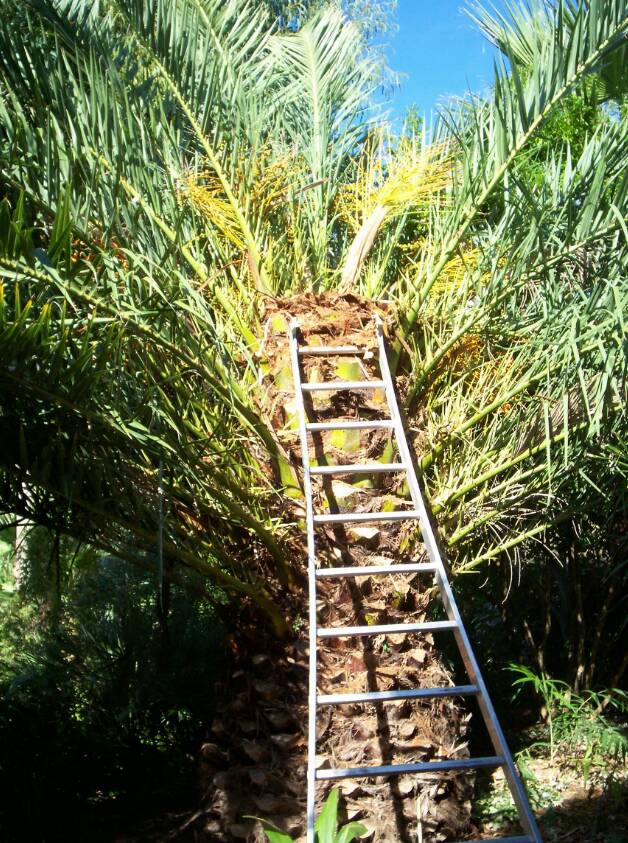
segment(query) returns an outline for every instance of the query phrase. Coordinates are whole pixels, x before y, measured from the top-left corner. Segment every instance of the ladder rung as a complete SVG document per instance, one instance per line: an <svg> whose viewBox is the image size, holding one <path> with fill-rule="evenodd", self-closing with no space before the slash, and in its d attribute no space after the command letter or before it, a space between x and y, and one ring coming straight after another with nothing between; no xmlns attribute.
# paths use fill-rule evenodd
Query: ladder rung
<svg viewBox="0 0 628 843"><path fill-rule="evenodd" d="M472 769L486 767L498 767L505 763L502 756L493 756L491 757L482 757L429 762L419 762L395 765L387 765L357 768L335 769L322 769L316 771L316 780L331 780L347 778L367 777L385 775L399 775L407 773L428 773L464 769Z"/></svg>
<svg viewBox="0 0 628 843"><path fill-rule="evenodd" d="M305 423L306 430L310 432L319 431L349 430L358 429L391 429L395 426L393 420L387 419L385 420L340 420L329 422L325 422Z"/></svg>
<svg viewBox="0 0 628 843"><path fill-rule="evenodd" d="M379 463L375 462L370 464L354 464L336 465L314 466L310 467L310 474L314 474L318 475L340 473L382 473L400 471L406 471L406 466L402 463Z"/></svg>
<svg viewBox="0 0 628 843"><path fill-rule="evenodd" d="M299 348L299 354L304 356L319 355L338 355L364 353L367 349L358 347L359 346L346 345L348 346L303 346Z"/></svg>
<svg viewBox="0 0 628 843"><path fill-rule="evenodd" d="M307 392L318 391L350 390L373 389L382 389L386 386L383 380L369 380L367 381L333 381L305 383L301 385L302 390Z"/></svg>
<svg viewBox="0 0 628 843"><path fill-rule="evenodd" d="M528 836L507 836L509 837L487 838L477 838L465 841L457 841L457 843L535 843L534 839Z"/></svg>
<svg viewBox="0 0 628 843"><path fill-rule="evenodd" d="M326 627L317 629L317 636L324 638L372 635L438 631L458 628L456 621L441 621L401 624L365 625L350 627Z"/></svg>
<svg viewBox="0 0 628 843"><path fill-rule="evenodd" d="M380 566L370 565L327 568L320 568L316 570L316 577L341 577L343 576L352 577L413 572L433 572L438 570L438 566L431 563L419 563L415 564L382 565Z"/></svg>
<svg viewBox="0 0 628 843"><path fill-rule="evenodd" d="M480 689L474 685L467 685L463 686L457 686L426 688L405 690L398 690L343 694L317 695L317 705L337 705L353 703L381 702L410 699L426 699L444 697L466 696L478 694Z"/></svg>
<svg viewBox="0 0 628 843"><path fill-rule="evenodd" d="M406 519L415 519L420 517L419 512L415 510L365 513L347 513L320 515L313 516L313 524L365 522L374 521L396 521Z"/></svg>

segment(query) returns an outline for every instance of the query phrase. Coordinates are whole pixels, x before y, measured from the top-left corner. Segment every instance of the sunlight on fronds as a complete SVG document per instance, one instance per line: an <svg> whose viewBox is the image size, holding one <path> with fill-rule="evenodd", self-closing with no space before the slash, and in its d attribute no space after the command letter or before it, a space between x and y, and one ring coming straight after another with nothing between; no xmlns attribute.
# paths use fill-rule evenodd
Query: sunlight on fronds
<svg viewBox="0 0 628 843"><path fill-rule="evenodd" d="M435 443L445 434L452 442L451 447L456 449L456 461L467 448L475 449L477 439L486 435L491 426L499 426L501 417L515 409L521 396L510 394L526 371L525 360L505 351L492 349L486 338L478 334L468 333L458 340L441 362L430 389L425 392L423 398L427 416L428 439ZM480 408L494 406L493 411L484 418L478 418L472 439L463 435L462 428L468 419L474 417ZM487 446L485 442L478 450L481 455ZM469 463L475 458L470 453L465 457Z"/></svg>
<svg viewBox="0 0 628 843"><path fill-rule="evenodd" d="M475 382L475 393L471 392L469 396L470 405L485 406L498 402L501 396L506 396L524 371L523 367L513 354L506 352L501 352L498 356L491 356L477 371L477 377L472 371L472 377ZM470 352L462 351L462 361L466 358L468 367L473 367L473 347L481 343L480 338L469 335L468 340L472 342ZM497 415L506 413L517 403L518 395L509 400L505 400L498 405L493 412Z"/></svg>
<svg viewBox="0 0 628 843"><path fill-rule="evenodd" d="M399 211L409 206L431 206L435 196L442 193L451 185L452 171L452 157L449 144L445 143L429 144L420 144L404 138L387 164L386 179L382 186L376 188L373 198L374 202Z"/></svg>
<svg viewBox="0 0 628 843"><path fill-rule="evenodd" d="M425 144L409 138L396 139L391 137L386 129L371 132L356 166L355 174L351 183L340 185L336 201L337 212L355 234L379 205L385 207L387 212L403 210L411 206L418 208L431 206L439 193L439 201L444 201L444 192L451 182L452 156L447 143Z"/></svg>
<svg viewBox="0 0 628 843"><path fill-rule="evenodd" d="M44 0L27 6L28 38L11 19L0 28L0 77L5 100L0 112L0 180L8 198L0 204L0 308L3 360L17 360L18 370L0 366L10 400L20 405L26 431L41 412L81 435L102 463L101 487L116 490L120 535L136 535L142 548L153 539L150 505L131 519L122 504L141 487L155 491L155 465L164 458L177 499L185 501L170 556L217 579L229 573L231 591L254 599L268 578L263 564L252 564L253 591L237 560L250 559L250 542L281 572L285 553L275 539L276 512L251 483L252 467L280 464L283 452L255 401L262 299L333 288L396 301L401 341L392 350L408 410L422 433L418 454L426 491L462 558L484 561L537 533L558 514L539 496L550 488L555 502L590 443L602 442L624 406L624 339L628 134L625 114L602 120L578 150L548 151L541 184L525 182L526 156L558 107L626 42L625 0L606 0L567 25L561 18L529 42L532 64L525 74L497 60L494 92L450 106L428 145L422 136L397 136L370 121L371 71L361 35L337 9L324 9L299 31L279 33L266 27L266 15L253 2L125 0L101 7L82 0ZM65 466L89 499L90 490L76 472L96 475L83 453ZM480 527L482 546L470 551L463 540ZM53 38L64 61L50 61ZM63 488L46 492L66 506ZM22 482L10 464L17 498ZM108 521L97 512L104 537ZM124 467L107 456L123 454ZM29 37L46 30L51 40Z"/></svg>
<svg viewBox="0 0 628 843"><path fill-rule="evenodd" d="M435 208L445 201L446 189L451 182L452 165L448 143L429 145L405 138L393 140L388 134L374 133L358 163L355 184L341 188L337 202L339 214L356 233L347 253L341 279L341 289L346 291L354 288L367 258L380 232L392 218L410 213L420 217L425 224Z"/></svg>
<svg viewBox="0 0 628 843"><path fill-rule="evenodd" d="M336 213L342 221L346 223L354 234L358 232L363 221L372 211L376 204L372 199L378 184L382 184L385 177L384 172L384 156L382 150L382 134L380 130L370 132L356 165L355 174L350 182L339 185L335 202Z"/></svg>

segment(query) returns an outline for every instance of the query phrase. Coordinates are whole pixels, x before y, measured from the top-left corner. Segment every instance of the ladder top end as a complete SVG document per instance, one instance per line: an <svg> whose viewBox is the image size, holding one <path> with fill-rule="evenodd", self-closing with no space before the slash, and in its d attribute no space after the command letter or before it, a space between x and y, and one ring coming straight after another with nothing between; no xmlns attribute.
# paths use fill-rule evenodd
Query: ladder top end
<svg viewBox="0 0 628 843"><path fill-rule="evenodd" d="M379 314L375 313L373 318L374 318L375 331L379 342L383 341L384 337L384 324Z"/></svg>

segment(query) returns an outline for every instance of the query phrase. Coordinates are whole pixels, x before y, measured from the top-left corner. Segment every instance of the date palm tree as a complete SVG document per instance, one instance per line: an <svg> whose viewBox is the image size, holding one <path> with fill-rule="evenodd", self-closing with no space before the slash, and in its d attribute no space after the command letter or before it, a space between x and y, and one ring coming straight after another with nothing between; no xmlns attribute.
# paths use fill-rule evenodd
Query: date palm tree
<svg viewBox="0 0 628 843"><path fill-rule="evenodd" d="M422 425L416 451L428 496L458 569L473 569L543 531L587 502L570 497L570 481L624 428L626 207L627 120L611 114L588 137L576 159L567 145L547 153L543 184L530 186L523 169L535 137L568 96L624 47L628 24L625 0L556 3L546 29L502 27L493 93L487 98L465 100L444 111L432 138L389 138L370 105L378 67L360 32L332 3L296 32L275 32L264 6L245 0L101 0L31 0L22 15L3 21L0 33L0 349L0 486L4 510L62 530L143 565L157 552L169 575L256 605L280 631L285 623L272 597L273 583L289 584L295 575L283 539L288 521L282 491L296 480L279 440L254 398L260 374L260 303L266 297L339 288L395 299L403 316L395 364L408 379L407 409ZM530 57L524 70L514 59L518 49Z"/></svg>

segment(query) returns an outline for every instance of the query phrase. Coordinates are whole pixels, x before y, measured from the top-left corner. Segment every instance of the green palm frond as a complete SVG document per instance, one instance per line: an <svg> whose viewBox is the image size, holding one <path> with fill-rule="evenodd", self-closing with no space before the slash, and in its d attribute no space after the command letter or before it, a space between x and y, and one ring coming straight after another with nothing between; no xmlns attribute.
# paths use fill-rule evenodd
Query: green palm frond
<svg viewBox="0 0 628 843"><path fill-rule="evenodd" d="M534 51L533 65L524 80L515 64L508 70L503 62L496 62L495 91L492 101L467 101L456 111L451 111L441 122L441 133L446 137L453 135L460 143L461 159L448 212L436 218L433 236L436 246L416 281L410 297L411 305L406 322L406 334L414 327L431 288L447 263L458 249L487 202L524 151L530 140L564 98L608 55L623 45L628 26L628 7L624 0L608 0L579 7L574 20L566 23L563 5L559 5L547 40L529 45Z"/></svg>
<svg viewBox="0 0 628 843"><path fill-rule="evenodd" d="M552 31L553 17L559 4L528 0L523 4L505 3L502 10L489 10L476 3L472 4L468 10L468 14L486 38L511 60L524 70L532 67L538 49L548 37L548 31ZM599 101L603 102L609 99L618 99L628 91L628 49L625 44L609 51L592 71L596 76L594 87ZM570 38L582 12L579 4L570 0L559 8L564 29L558 31Z"/></svg>
<svg viewBox="0 0 628 843"><path fill-rule="evenodd" d="M327 283L330 217L334 198L342 174L350 160L349 156L364 133L364 119L369 116L374 61L364 54L363 37L355 24L347 21L340 11L330 6L294 34L273 36L265 71L276 78L281 92L278 101L284 116L283 131L305 164L304 179L295 200L301 235L306 244L302 247L311 252L309 285L319 288Z"/></svg>

